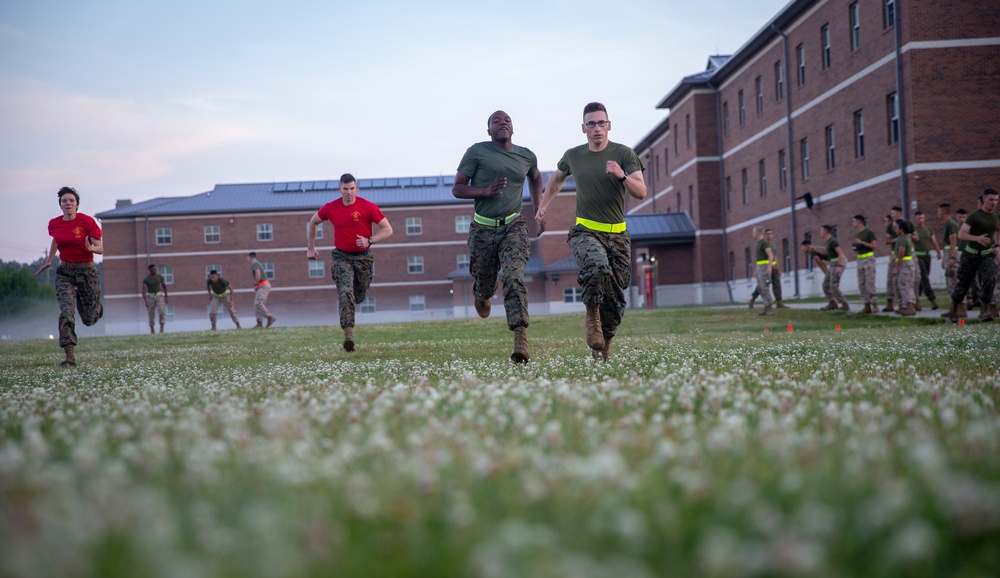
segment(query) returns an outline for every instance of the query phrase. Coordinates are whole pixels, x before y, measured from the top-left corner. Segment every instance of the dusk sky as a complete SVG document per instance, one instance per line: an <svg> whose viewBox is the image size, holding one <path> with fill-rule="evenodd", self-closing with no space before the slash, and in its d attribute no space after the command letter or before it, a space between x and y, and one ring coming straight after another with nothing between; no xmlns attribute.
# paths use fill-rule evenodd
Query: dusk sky
<svg viewBox="0 0 1000 578"><path fill-rule="evenodd" d="M500 3L446 1L412 2L377 1L188 2L0 0L0 202L7 221L0 234L0 259L29 262L43 256L49 245L46 222L59 214L56 192L64 184L78 188L82 212L92 215L115 208L116 199L146 200L157 197L187 196L211 190L215 184L333 179L348 171L360 178L453 175L467 146L486 139L486 120L494 110L503 109L514 119L514 142L535 151L542 171L553 170L564 150L585 142L580 126L583 105L593 100L605 103L612 121L611 140L633 146L669 113L654 107L684 76L704 70L709 55L734 53L787 3L783 0L510 0Z"/></svg>

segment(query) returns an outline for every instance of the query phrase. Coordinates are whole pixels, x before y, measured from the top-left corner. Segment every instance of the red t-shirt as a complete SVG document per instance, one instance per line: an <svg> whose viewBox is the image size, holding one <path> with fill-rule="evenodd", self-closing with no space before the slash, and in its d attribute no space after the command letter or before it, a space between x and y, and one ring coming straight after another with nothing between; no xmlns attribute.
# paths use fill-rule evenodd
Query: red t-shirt
<svg viewBox="0 0 1000 578"><path fill-rule="evenodd" d="M357 246L357 235L367 238L372 235L372 225L380 222L386 218L376 204L357 196L354 203L346 207L340 199L328 203L322 206L317 213L320 219L329 221L334 226L334 244L336 248L348 252L358 252L363 250Z"/></svg>
<svg viewBox="0 0 1000 578"><path fill-rule="evenodd" d="M65 262L76 263L93 262L94 254L85 248L85 240L87 236L102 239L102 232L96 221L88 215L81 213L77 213L75 219L68 221L64 220L62 216L51 219L48 225L48 233L56 242L60 259Z"/></svg>

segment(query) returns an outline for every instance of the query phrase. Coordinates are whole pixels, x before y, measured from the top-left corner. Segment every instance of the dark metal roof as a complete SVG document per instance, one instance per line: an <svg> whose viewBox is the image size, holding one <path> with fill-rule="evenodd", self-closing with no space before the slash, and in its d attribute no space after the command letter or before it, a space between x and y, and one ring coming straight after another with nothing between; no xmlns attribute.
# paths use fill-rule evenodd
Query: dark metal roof
<svg viewBox="0 0 1000 578"><path fill-rule="evenodd" d="M339 195L337 180L271 183L233 184L218 184L212 191L184 197L162 197L131 204L122 201L115 209L99 213L95 217L105 219L204 214L297 211L315 210ZM453 176L358 179L359 195L382 207L421 206L448 204L472 204L472 200L455 198L452 193ZM575 186L571 177L564 186L564 190L574 190ZM523 199L530 200L530 190L525 186ZM543 173L543 182L547 181L550 173Z"/></svg>
<svg viewBox="0 0 1000 578"><path fill-rule="evenodd" d="M696 229L694 224L687 212L677 212L675 213L656 213L633 215L626 216L626 227L634 243L666 245L675 244L686 244L694 242Z"/></svg>

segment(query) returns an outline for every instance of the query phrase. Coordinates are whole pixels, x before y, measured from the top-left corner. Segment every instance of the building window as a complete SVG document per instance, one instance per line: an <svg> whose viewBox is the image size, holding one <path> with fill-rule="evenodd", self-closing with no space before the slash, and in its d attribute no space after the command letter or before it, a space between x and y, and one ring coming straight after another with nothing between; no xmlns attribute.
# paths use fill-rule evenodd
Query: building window
<svg viewBox="0 0 1000 578"><path fill-rule="evenodd" d="M804 45L800 43L797 45L796 50L797 78L798 86L803 86L806 81L805 56L804 53Z"/></svg>
<svg viewBox="0 0 1000 578"><path fill-rule="evenodd" d="M324 278L325 274L325 263L321 260L308 260L308 277L312 279Z"/></svg>
<svg viewBox="0 0 1000 578"><path fill-rule="evenodd" d="M221 242L221 227L217 225L204 226L204 242L207 244L215 244Z"/></svg>
<svg viewBox="0 0 1000 578"><path fill-rule="evenodd" d="M749 247L745 247L746 277L751 280L754 276L755 261L751 260L751 250Z"/></svg>
<svg viewBox="0 0 1000 578"><path fill-rule="evenodd" d="M775 97L776 101L782 101L784 97L784 82L782 61L778 60L774 65L775 85Z"/></svg>
<svg viewBox="0 0 1000 578"><path fill-rule="evenodd" d="M260 264L262 264L264 272L265 277L269 280L273 280L275 277L275 268L273 262L264 262Z"/></svg>
<svg viewBox="0 0 1000 578"><path fill-rule="evenodd" d="M222 268L221 264L209 264L211 265L206 265L205 270L205 274L206 278L209 278L212 270L216 271L218 275L222 276Z"/></svg>
<svg viewBox="0 0 1000 578"><path fill-rule="evenodd" d="M766 197L767 191L767 184L766 175L765 162L763 159L758 162L759 174L760 197Z"/></svg>
<svg viewBox="0 0 1000 578"><path fill-rule="evenodd" d="M895 19L895 0L884 0L883 5L883 28L888 29L894 27Z"/></svg>
<svg viewBox="0 0 1000 578"><path fill-rule="evenodd" d="M787 272L791 271L792 261L792 256L790 251L789 238L783 238L782 241L783 261L784 265L782 270L787 273Z"/></svg>
<svg viewBox="0 0 1000 578"><path fill-rule="evenodd" d="M459 215L455 217L455 233L469 233L470 227L472 221L472 217L468 215Z"/></svg>
<svg viewBox="0 0 1000 578"><path fill-rule="evenodd" d="M763 110L763 98L764 100L763 91L762 78L758 75L755 80L756 100L756 111L759 115Z"/></svg>
<svg viewBox="0 0 1000 578"><path fill-rule="evenodd" d="M372 314L376 313L376 298L368 296L360 305L360 312L363 314Z"/></svg>
<svg viewBox="0 0 1000 578"><path fill-rule="evenodd" d="M175 307L171 304L166 304L165 310L166 320L169 322L175 322Z"/></svg>
<svg viewBox="0 0 1000 578"><path fill-rule="evenodd" d="M679 156L679 128L677 123L675 123L674 128L674 142L675 156Z"/></svg>
<svg viewBox="0 0 1000 578"><path fill-rule="evenodd" d="M691 148L691 138L692 130L691 123L690 114L685 114L686 132L686 144L687 148Z"/></svg>
<svg viewBox="0 0 1000 578"><path fill-rule="evenodd" d="M425 310L426 306L426 301L424 295L410 295L409 298L409 307L411 312L421 312Z"/></svg>
<svg viewBox="0 0 1000 578"><path fill-rule="evenodd" d="M694 215L693 192L693 185L689 185L688 192L689 209L688 211L690 216L693 221Z"/></svg>
<svg viewBox="0 0 1000 578"><path fill-rule="evenodd" d="M168 227L163 227L161 228L156 228L155 232L156 238L156 245L172 245L172 228Z"/></svg>
<svg viewBox="0 0 1000 578"><path fill-rule="evenodd" d="M174 275L172 266L158 266L159 273L164 279L165 284L170 285L174 284Z"/></svg>
<svg viewBox="0 0 1000 578"><path fill-rule="evenodd" d="M814 268L814 259L813 255L808 255L806 261L806 268L808 272L812 272ZM803 240L811 243L811 232L805 232Z"/></svg>
<svg viewBox="0 0 1000 578"><path fill-rule="evenodd" d="M745 102L744 91L740 90L738 93L738 105L739 125L744 127L746 119Z"/></svg>
<svg viewBox="0 0 1000 578"><path fill-rule="evenodd" d="M828 24L824 24L821 28L821 61L823 70L830 68L831 63L830 33Z"/></svg>
<svg viewBox="0 0 1000 578"><path fill-rule="evenodd" d="M730 250L729 255L729 277L728 275L729 280L735 280L735 258L734 253Z"/></svg>
<svg viewBox="0 0 1000 578"><path fill-rule="evenodd" d="M573 286L564 289L564 303L583 303L582 291L580 287Z"/></svg>
<svg viewBox="0 0 1000 578"><path fill-rule="evenodd" d="M858 2L854 2L849 7L850 37L850 44L852 52L860 47L860 19L859 6Z"/></svg>
<svg viewBox="0 0 1000 578"><path fill-rule="evenodd" d="M854 113L853 117L855 149L855 154L856 158L860 158L864 157L864 119L862 110L859 110Z"/></svg>
<svg viewBox="0 0 1000 578"><path fill-rule="evenodd" d="M317 240L323 239L324 235L323 224L322 222L317 225L316 229L316 233L314 239Z"/></svg>
<svg viewBox="0 0 1000 578"><path fill-rule="evenodd" d="M262 223L257 225L257 240L261 242L272 241L273 239L273 225L269 223Z"/></svg>
<svg viewBox="0 0 1000 578"><path fill-rule="evenodd" d="M730 176L726 176L725 180L726 194L726 201L727 209L732 209L732 185Z"/></svg>
<svg viewBox="0 0 1000 578"><path fill-rule="evenodd" d="M743 203L747 204L749 200L748 187L749 186L748 179L748 171L746 167L741 170L742 190Z"/></svg>
<svg viewBox="0 0 1000 578"><path fill-rule="evenodd" d="M730 131L729 117L728 102L724 102L722 106L724 135L728 135Z"/></svg>
<svg viewBox="0 0 1000 578"><path fill-rule="evenodd" d="M676 194L676 200L677 212L681 212L681 203L682 199L681 195L681 191L677 191Z"/></svg>
<svg viewBox="0 0 1000 578"><path fill-rule="evenodd" d="M407 217L405 222L406 224L406 234L411 236L422 235L422 217Z"/></svg>
<svg viewBox="0 0 1000 578"><path fill-rule="evenodd" d="M420 274L424 273L424 260L422 256L408 256L408 274Z"/></svg>
<svg viewBox="0 0 1000 578"><path fill-rule="evenodd" d="M836 164L835 157L835 146L834 129L833 125L830 125L825 128L825 138L827 154L826 159L827 170L833 170Z"/></svg>
<svg viewBox="0 0 1000 578"><path fill-rule="evenodd" d="M456 265L459 270L468 271L470 264L470 255L467 253L461 253L456 256Z"/></svg>
<svg viewBox="0 0 1000 578"><path fill-rule="evenodd" d="M808 139L806 137L800 141L800 154L802 161L802 180L808 180L809 176L809 148Z"/></svg>
<svg viewBox="0 0 1000 578"><path fill-rule="evenodd" d="M779 189L785 189L788 185L788 176L786 154L783 148L778 153L779 175Z"/></svg>
<svg viewBox="0 0 1000 578"><path fill-rule="evenodd" d="M898 96L895 91L887 96L888 137L888 141L889 145L898 143L899 139L900 124Z"/></svg>

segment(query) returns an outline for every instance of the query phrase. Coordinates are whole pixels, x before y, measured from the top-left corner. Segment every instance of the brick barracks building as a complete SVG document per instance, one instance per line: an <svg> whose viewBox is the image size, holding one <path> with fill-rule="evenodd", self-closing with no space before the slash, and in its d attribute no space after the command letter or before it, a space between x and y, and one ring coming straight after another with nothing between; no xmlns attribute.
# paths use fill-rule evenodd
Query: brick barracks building
<svg viewBox="0 0 1000 578"><path fill-rule="evenodd" d="M821 224L834 225L851 261L841 285L849 295L856 290L851 217L862 212L878 236L879 291L883 291L887 264L883 218L892 206L902 206L908 217L919 208L940 237L943 227L934 212L941 201L972 211L983 188L1000 185L1000 15L994 0L794 0L730 56L711 56L705 71L683 78L657 105L670 113L634 147L646 167L648 196L642 202L626 197L627 226L633 240L632 307L717 303L746 300L753 289L751 228L757 224L773 229L785 296L821 296L821 274L814 274L798 245L805 238L817 239ZM329 260L310 262L305 259L305 223L322 204L339 197L336 181L218 185L213 191L188 197L155 199L135 204L122 200L114 210L98 214L105 231L104 277L108 323L145 327L139 284L152 262L168 280L171 318L192 328L207 328L206 271L216 268L237 288L237 309L245 319L252 314L252 293L246 254L253 249L274 280L269 306L282 323L301 318L318 324L336 324L337 297L328 272ZM393 225L395 236L375 248L376 276L367 302L359 307L359 322L473 316L466 240L473 202L453 198L451 177L360 179L360 195L379 204ZM533 314L582 310L575 263L564 240L574 218L575 194L572 178L549 210L549 230L538 238L527 192L523 214L532 232L532 257L525 272ZM328 223L316 248L328 252L333 245ZM940 263L934 260L932 283L944 286ZM494 296L494 309L503 310L500 296Z"/></svg>

